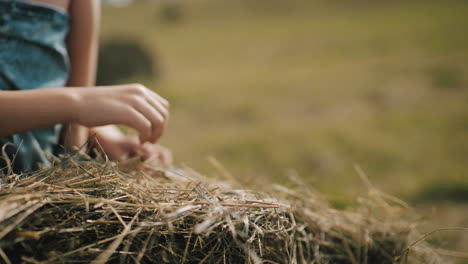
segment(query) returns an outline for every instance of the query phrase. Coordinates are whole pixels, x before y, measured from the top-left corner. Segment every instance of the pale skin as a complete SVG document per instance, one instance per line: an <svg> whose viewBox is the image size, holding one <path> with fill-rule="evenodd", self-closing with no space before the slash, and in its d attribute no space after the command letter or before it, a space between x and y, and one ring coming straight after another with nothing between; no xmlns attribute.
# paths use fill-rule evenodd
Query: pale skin
<svg viewBox="0 0 468 264"><path fill-rule="evenodd" d="M163 165L168 166L171 162L170 152L162 147L149 143L156 143L162 135L169 118L169 103L159 95L140 84L132 84L98 87L94 86L95 80L98 40L98 28L100 16L99 0L28 0L27 2L51 7L69 13L72 21L67 41L67 45L72 67L66 89L60 88L48 88L24 91L0 91L0 137L6 136L30 130L49 127L55 124L68 124L64 129L64 141L67 148L80 147L88 140L88 136L94 135L105 153L112 159L117 160L137 155L145 159L157 158ZM140 136L125 136L114 124L122 124L134 128Z"/></svg>

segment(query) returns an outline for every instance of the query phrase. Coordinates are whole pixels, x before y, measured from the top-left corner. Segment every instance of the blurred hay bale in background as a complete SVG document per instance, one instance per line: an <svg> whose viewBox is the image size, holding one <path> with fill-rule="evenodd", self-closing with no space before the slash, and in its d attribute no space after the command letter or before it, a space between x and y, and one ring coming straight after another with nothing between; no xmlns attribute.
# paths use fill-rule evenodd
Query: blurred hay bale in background
<svg viewBox="0 0 468 264"><path fill-rule="evenodd" d="M364 199L361 207L354 210L340 211L333 209L317 194L299 184L297 189L290 189L280 186L267 187L275 196L254 190L237 189L222 181L206 178L189 169L185 169L183 173L164 171L139 162L127 161L116 165L109 162L86 161L76 162L69 158L58 162L55 166L24 177L13 175L4 178L0 186L0 259L7 263L68 263L72 262L113 263L361 263L397 263L397 259L417 235L413 224L405 220L406 207L390 205L379 195ZM413 247L409 255L402 258L400 263L439 263L439 259L426 244L420 243Z"/></svg>
<svg viewBox="0 0 468 264"><path fill-rule="evenodd" d="M149 51L141 44L135 40L124 38L112 38L103 42L99 50L97 81L97 85L114 85L137 77L141 78L154 79L159 76L159 67L155 61L156 56Z"/></svg>
<svg viewBox="0 0 468 264"><path fill-rule="evenodd" d="M171 0L172 1L163 1L161 6L158 10L157 14L157 18L163 22L170 23L177 23L182 21L184 16L182 6L180 2Z"/></svg>

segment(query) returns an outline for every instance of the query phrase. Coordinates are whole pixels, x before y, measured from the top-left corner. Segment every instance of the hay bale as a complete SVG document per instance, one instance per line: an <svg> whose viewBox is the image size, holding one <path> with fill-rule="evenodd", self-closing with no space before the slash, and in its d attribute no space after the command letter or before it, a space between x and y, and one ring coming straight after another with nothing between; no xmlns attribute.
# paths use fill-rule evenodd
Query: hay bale
<svg viewBox="0 0 468 264"><path fill-rule="evenodd" d="M177 23L182 21L184 16L181 3L180 2L172 1L167 1L162 3L160 8L158 10L157 17L162 21L166 23Z"/></svg>
<svg viewBox="0 0 468 264"><path fill-rule="evenodd" d="M100 46L98 62L97 83L99 85L113 85L128 81L132 78L158 78L160 72L156 60L156 56L153 54L139 42L131 39L120 37L116 37L105 40Z"/></svg>
<svg viewBox="0 0 468 264"><path fill-rule="evenodd" d="M88 160L77 162L70 158L65 158L52 167L24 177L16 175L5 176L0 184L0 260L9 263L229 263L397 263L396 259L415 237L413 225L403 220L401 206L391 206L381 198L365 200L367 205L355 210L343 211L334 210L315 193L302 187L294 190L279 186L274 187L275 198L258 191L236 189L218 180L205 178L187 168L182 174L161 170L142 163L129 161L118 164ZM425 244L421 243L412 248L410 254L400 259L401 263L439 263L439 259Z"/></svg>

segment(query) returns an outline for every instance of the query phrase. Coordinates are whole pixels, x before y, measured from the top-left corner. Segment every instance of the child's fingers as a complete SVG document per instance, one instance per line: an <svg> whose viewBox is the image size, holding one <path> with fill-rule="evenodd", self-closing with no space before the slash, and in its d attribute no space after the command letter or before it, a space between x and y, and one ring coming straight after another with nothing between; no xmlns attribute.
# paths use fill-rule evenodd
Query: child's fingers
<svg viewBox="0 0 468 264"><path fill-rule="evenodd" d="M147 118L152 122L153 126L153 131L152 136L150 140L152 142L156 142L162 134L165 124L166 125L169 118L169 109L168 111L169 103L167 100L163 98L153 91L140 84L132 84L131 87L131 94L138 96L133 97L137 104L143 104L142 100L144 99L159 113L149 113L147 109L144 113ZM155 123L156 125L154 118L161 120L161 116L163 122L154 127ZM147 114L151 114L153 116L148 116Z"/></svg>
<svg viewBox="0 0 468 264"><path fill-rule="evenodd" d="M152 123L141 113L132 107L128 107L127 112L126 119L121 122L122 124L127 125L137 130L139 133L140 142L145 142L149 140L151 136L152 132Z"/></svg>
<svg viewBox="0 0 468 264"><path fill-rule="evenodd" d="M166 109L169 109L170 105L169 102L158 94L151 90L149 90L151 97L152 97L157 101L161 103Z"/></svg>
<svg viewBox="0 0 468 264"><path fill-rule="evenodd" d="M159 102L151 98L149 98L148 101L159 113L163 118L164 120L164 124L168 124L167 123L169 119L169 112L167 108L165 107Z"/></svg>
<svg viewBox="0 0 468 264"><path fill-rule="evenodd" d="M162 134L162 130L164 129L165 122L165 118L153 107L145 100L137 100L135 108L142 114L143 114L145 118L151 122L151 133L147 140L148 141L152 142L156 142Z"/></svg>
<svg viewBox="0 0 468 264"><path fill-rule="evenodd" d="M153 128L152 134L148 141L148 142L155 143L160 139L163 134L164 129L164 125L160 125L158 126ZM165 121L160 121L163 122Z"/></svg>
<svg viewBox="0 0 468 264"><path fill-rule="evenodd" d="M141 147L139 154L141 157L143 161L148 160L156 160L161 167L165 168L169 168L172 164L172 155L171 151L159 145L147 144L146 144Z"/></svg>
<svg viewBox="0 0 468 264"><path fill-rule="evenodd" d="M172 153L170 150L159 145L155 147L158 149L158 157L159 159L162 163L165 168L169 168L172 164Z"/></svg>
<svg viewBox="0 0 468 264"><path fill-rule="evenodd" d="M169 108L169 102L153 91L149 89L143 85L139 84L128 84L130 85L125 85L122 87L129 88L129 91L133 94L142 95L142 96L154 98L155 100L160 102L165 108Z"/></svg>
<svg viewBox="0 0 468 264"><path fill-rule="evenodd" d="M137 153L140 157L142 161L145 161L149 159L156 154L152 150L152 149L146 146L149 146L145 144L146 145L140 146L140 147Z"/></svg>

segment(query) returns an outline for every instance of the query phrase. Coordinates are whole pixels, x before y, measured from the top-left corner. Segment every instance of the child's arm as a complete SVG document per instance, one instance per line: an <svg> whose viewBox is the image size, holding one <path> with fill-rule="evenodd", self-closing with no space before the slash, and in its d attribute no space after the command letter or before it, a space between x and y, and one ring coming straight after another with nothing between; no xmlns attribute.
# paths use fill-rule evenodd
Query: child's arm
<svg viewBox="0 0 468 264"><path fill-rule="evenodd" d="M98 40L98 35L100 19L100 1L96 0L75 0L70 2L69 13L71 18L70 31L67 40L67 45L71 63L71 70L67 86L74 87L87 87L95 85L97 62ZM64 129L64 144L67 148L80 147L88 140L88 128L77 124L68 124Z"/></svg>
<svg viewBox="0 0 468 264"><path fill-rule="evenodd" d="M0 137L14 134L25 131L48 127L60 123L76 123L89 127L113 124L123 124L138 130L140 137L140 142L156 142L162 134L168 118L168 102L152 91L138 84L102 87L76 88L63 89L59 88L51 88L21 91L0 91Z"/></svg>
<svg viewBox="0 0 468 264"><path fill-rule="evenodd" d="M71 18L71 30L68 37L68 49L72 65L72 70L68 85L71 86L93 86L95 82L97 59L99 22L100 18L100 8L98 0L72 0L69 10ZM102 149L111 159L118 160L130 156L139 155L144 159L155 157L159 159L161 163L167 166L170 162L170 156L167 151L158 146L150 145L140 145L137 137L125 136L116 126L94 127L88 129L78 125L73 124L66 128L65 147L81 147L87 140L88 134L95 135Z"/></svg>
<svg viewBox="0 0 468 264"><path fill-rule="evenodd" d="M68 40L68 49L70 54L72 69L68 84L75 88L59 89L53 88L23 91L0 91L0 137L35 129L49 127L57 123L72 124L66 131L68 135L65 140L66 147L81 146L87 139L88 132L96 133L106 153L117 159L136 153L141 154L145 158L161 156L161 152L157 146L137 144L147 141L156 142L161 136L169 115L168 110L168 102L155 93L142 86L137 84L102 87L94 87L96 68L98 38L99 8L99 0L73 0L70 7L71 21L71 29ZM115 127L97 127L112 124L123 124L134 128L140 133L140 139L132 137L126 137Z"/></svg>
<svg viewBox="0 0 468 264"><path fill-rule="evenodd" d="M55 124L61 123L65 123L72 119L73 111L70 107L73 103L74 99L72 94L64 89L41 89L39 90L17 91L0 91L0 137L6 136L30 130L49 127Z"/></svg>

